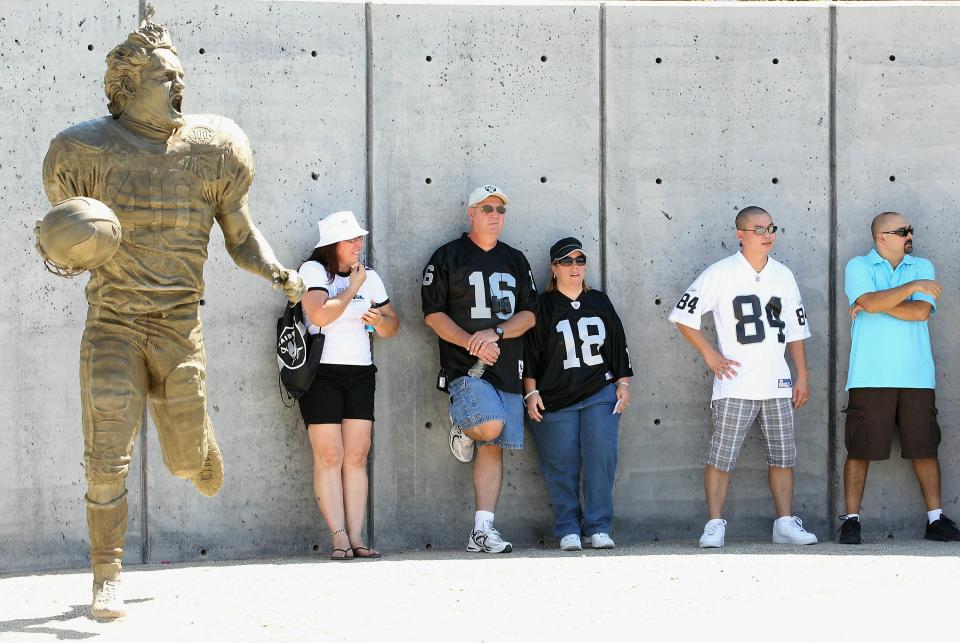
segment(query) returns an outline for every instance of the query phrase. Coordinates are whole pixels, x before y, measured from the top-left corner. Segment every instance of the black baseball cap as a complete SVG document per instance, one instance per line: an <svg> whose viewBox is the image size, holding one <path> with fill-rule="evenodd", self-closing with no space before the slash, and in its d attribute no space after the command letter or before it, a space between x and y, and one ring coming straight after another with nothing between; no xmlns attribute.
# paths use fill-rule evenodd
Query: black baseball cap
<svg viewBox="0 0 960 643"><path fill-rule="evenodd" d="M574 251L580 250L586 257L587 253L583 251L582 243L577 239L573 237L567 237L556 242L550 249L550 256L551 260L556 260L564 257Z"/></svg>

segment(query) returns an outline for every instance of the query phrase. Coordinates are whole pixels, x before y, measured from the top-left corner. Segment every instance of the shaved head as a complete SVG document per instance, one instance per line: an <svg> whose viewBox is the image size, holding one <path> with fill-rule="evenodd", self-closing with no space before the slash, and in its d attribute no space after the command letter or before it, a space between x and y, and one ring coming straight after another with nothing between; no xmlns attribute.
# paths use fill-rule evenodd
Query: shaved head
<svg viewBox="0 0 960 643"><path fill-rule="evenodd" d="M748 220L754 216L766 215L770 216L766 210L757 206L747 206L738 212L735 218L735 227L739 229L746 227Z"/></svg>
<svg viewBox="0 0 960 643"><path fill-rule="evenodd" d="M888 227L892 219L904 217L901 213L890 211L881 213L874 217L871 226L871 231L872 237L876 238L880 232L885 231Z"/></svg>

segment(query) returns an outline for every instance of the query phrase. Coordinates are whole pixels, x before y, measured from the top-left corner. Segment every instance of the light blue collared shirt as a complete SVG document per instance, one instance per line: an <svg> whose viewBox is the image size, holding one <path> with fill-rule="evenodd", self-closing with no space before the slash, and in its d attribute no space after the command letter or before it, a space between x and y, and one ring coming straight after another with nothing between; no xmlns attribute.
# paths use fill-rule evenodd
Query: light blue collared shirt
<svg viewBox="0 0 960 643"><path fill-rule="evenodd" d="M846 388L935 388L936 380L927 321L907 321L898 319L884 312L872 313L861 311L852 324L850 361ZM867 293L891 289L918 279L935 279L934 265L928 260L905 254L896 269L873 248L867 255L852 258L846 265L844 288L851 307L859 297ZM916 293L904 301L926 301L933 307L931 314L936 313L936 300L928 295Z"/></svg>

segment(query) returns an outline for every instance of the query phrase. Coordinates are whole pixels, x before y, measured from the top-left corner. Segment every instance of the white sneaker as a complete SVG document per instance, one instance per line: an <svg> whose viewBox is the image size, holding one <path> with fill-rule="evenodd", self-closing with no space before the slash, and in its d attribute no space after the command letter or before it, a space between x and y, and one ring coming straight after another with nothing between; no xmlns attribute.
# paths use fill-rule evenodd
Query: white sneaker
<svg viewBox="0 0 960 643"><path fill-rule="evenodd" d="M107 580L100 582L94 582L93 587L93 598L90 613L92 618L117 618L125 615L124 603L121 596L119 580Z"/></svg>
<svg viewBox="0 0 960 643"><path fill-rule="evenodd" d="M773 525L772 536L772 542L779 544L790 544L809 545L819 543L816 535L806 531L803 527L800 518L793 516L787 516L776 519Z"/></svg>
<svg viewBox="0 0 960 643"><path fill-rule="evenodd" d="M726 521L722 519L713 519L708 521L705 525L703 533L699 541L700 548L719 548L724 546L725 542L725 531Z"/></svg>
<svg viewBox="0 0 960 643"><path fill-rule="evenodd" d="M612 549L615 547L615 543L609 535L599 531L591 536L591 547L594 549Z"/></svg>
<svg viewBox="0 0 960 643"><path fill-rule="evenodd" d="M465 463L469 463L473 459L475 448L475 441L467 436L457 427L453 426L450 431L449 436L449 447L454 457L459 461Z"/></svg>
<svg viewBox="0 0 960 643"><path fill-rule="evenodd" d="M582 550L582 545L580 536L577 534L569 534L560 539L560 549L563 551L578 551Z"/></svg>
<svg viewBox="0 0 960 643"><path fill-rule="evenodd" d="M510 553L512 550L512 543L503 540L497 529L493 527L492 523L487 522L484 526L484 530L473 530L468 540L466 549L470 552L479 553Z"/></svg>

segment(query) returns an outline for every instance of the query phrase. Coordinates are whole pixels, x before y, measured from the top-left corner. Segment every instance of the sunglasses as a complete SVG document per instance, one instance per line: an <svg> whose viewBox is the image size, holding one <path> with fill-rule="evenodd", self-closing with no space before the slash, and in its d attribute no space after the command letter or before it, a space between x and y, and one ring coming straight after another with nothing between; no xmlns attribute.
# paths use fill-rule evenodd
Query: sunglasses
<svg viewBox="0 0 960 643"><path fill-rule="evenodd" d="M483 212L489 214L495 210L500 214L504 214L507 212L507 208L502 205L496 207L488 204L481 206L474 206L479 208Z"/></svg>
<svg viewBox="0 0 960 643"><path fill-rule="evenodd" d="M583 266L587 264L587 260L586 256L580 255L582 256L573 257L567 256L560 259L554 261L554 263L566 267L570 267L575 263L579 266Z"/></svg>
<svg viewBox="0 0 960 643"><path fill-rule="evenodd" d="M880 234L894 234L900 237L905 237L914 234L914 229L911 225L906 227L902 227L895 230L881 232Z"/></svg>
<svg viewBox="0 0 960 643"><path fill-rule="evenodd" d="M778 225L771 224L768 226L757 226L753 228L745 229L737 228L738 230L747 232L752 231L758 235L763 235L768 232L772 234L776 233L778 229Z"/></svg>

